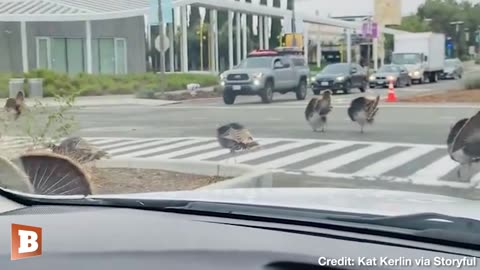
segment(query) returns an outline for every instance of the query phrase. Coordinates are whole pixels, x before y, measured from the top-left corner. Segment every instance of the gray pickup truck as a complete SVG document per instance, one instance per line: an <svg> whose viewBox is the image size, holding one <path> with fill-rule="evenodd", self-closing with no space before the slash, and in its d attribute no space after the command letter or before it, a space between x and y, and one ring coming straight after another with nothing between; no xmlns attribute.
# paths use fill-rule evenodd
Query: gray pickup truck
<svg viewBox="0 0 480 270"><path fill-rule="evenodd" d="M302 55L294 54L282 54L275 51L257 51L256 53L252 53L237 66L231 70L226 71L220 75L220 80L223 87L223 95L224 103L229 105L234 104L236 97L242 95L255 95L260 96L263 103L271 103L275 92L283 94L290 92L295 92L297 100L305 100L307 93L307 83L310 72L309 68Z"/></svg>

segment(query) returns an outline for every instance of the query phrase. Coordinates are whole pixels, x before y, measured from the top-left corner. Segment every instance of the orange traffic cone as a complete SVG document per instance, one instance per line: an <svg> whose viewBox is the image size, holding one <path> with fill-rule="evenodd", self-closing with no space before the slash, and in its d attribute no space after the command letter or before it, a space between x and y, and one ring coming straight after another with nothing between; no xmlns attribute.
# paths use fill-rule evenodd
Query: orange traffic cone
<svg viewBox="0 0 480 270"><path fill-rule="evenodd" d="M389 86L388 95L386 101L389 102L397 102L397 98L395 92L393 81L390 81Z"/></svg>

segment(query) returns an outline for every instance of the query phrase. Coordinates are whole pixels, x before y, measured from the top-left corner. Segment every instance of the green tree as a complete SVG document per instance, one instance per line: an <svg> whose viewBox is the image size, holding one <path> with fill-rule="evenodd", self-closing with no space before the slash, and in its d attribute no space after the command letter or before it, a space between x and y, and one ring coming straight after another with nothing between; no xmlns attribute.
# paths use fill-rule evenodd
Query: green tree
<svg viewBox="0 0 480 270"><path fill-rule="evenodd" d="M394 28L410 32L422 32L431 31L430 27L426 21L417 15L410 15L412 16L407 16L402 18L402 20L401 25L397 26L396 26L391 27Z"/></svg>

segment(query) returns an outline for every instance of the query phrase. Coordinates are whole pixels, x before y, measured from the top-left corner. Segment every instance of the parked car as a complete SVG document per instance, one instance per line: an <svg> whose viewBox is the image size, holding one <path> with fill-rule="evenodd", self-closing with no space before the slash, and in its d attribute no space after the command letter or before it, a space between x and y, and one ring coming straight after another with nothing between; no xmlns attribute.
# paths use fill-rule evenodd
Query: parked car
<svg viewBox="0 0 480 270"><path fill-rule="evenodd" d="M357 88L363 93L368 87L368 79L366 71L358 64L338 63L327 65L322 71L315 76L311 78L311 84L312 90L315 95L319 95L323 90L331 90L334 94L340 90L346 93L350 93L352 89Z"/></svg>
<svg viewBox="0 0 480 270"><path fill-rule="evenodd" d="M275 92L283 94L290 92L295 92L297 100L302 100L306 99L308 79L310 71L301 52L287 50L279 48L274 50L257 50L252 52L237 66L233 69L226 71L220 75L220 82L224 90L223 95L224 103L229 105L234 103L237 96L244 95L256 95L260 96L263 103L271 103Z"/></svg>
<svg viewBox="0 0 480 270"><path fill-rule="evenodd" d="M445 66L444 71L439 78L444 79L458 79L462 78L463 74L463 65L460 59L456 58L452 58L454 59L446 59L445 62Z"/></svg>
<svg viewBox="0 0 480 270"><path fill-rule="evenodd" d="M380 87L388 87L391 80L395 87L400 87L409 86L412 84L412 80L407 70L404 66L391 64L389 65L384 65L376 72L370 76L369 80L369 84L371 88Z"/></svg>

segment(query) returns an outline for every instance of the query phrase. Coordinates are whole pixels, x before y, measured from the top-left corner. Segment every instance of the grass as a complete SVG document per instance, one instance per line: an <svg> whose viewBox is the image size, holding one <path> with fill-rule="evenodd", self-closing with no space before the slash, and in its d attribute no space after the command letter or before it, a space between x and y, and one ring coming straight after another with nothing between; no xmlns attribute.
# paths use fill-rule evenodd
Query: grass
<svg viewBox="0 0 480 270"><path fill-rule="evenodd" d="M10 78L42 78L44 87L44 96L49 97L57 95L76 93L81 96L90 96L124 94L134 94L151 91L152 92L160 92L162 83L158 74L150 73L119 75L106 75L81 73L75 76L71 76L50 71L44 70L35 70L25 74L0 73L0 97L4 98L8 97L8 83ZM198 83L202 87L217 85L218 81L216 75L185 73L166 74L165 91L184 90L189 83ZM26 85L24 89L29 89Z"/></svg>

